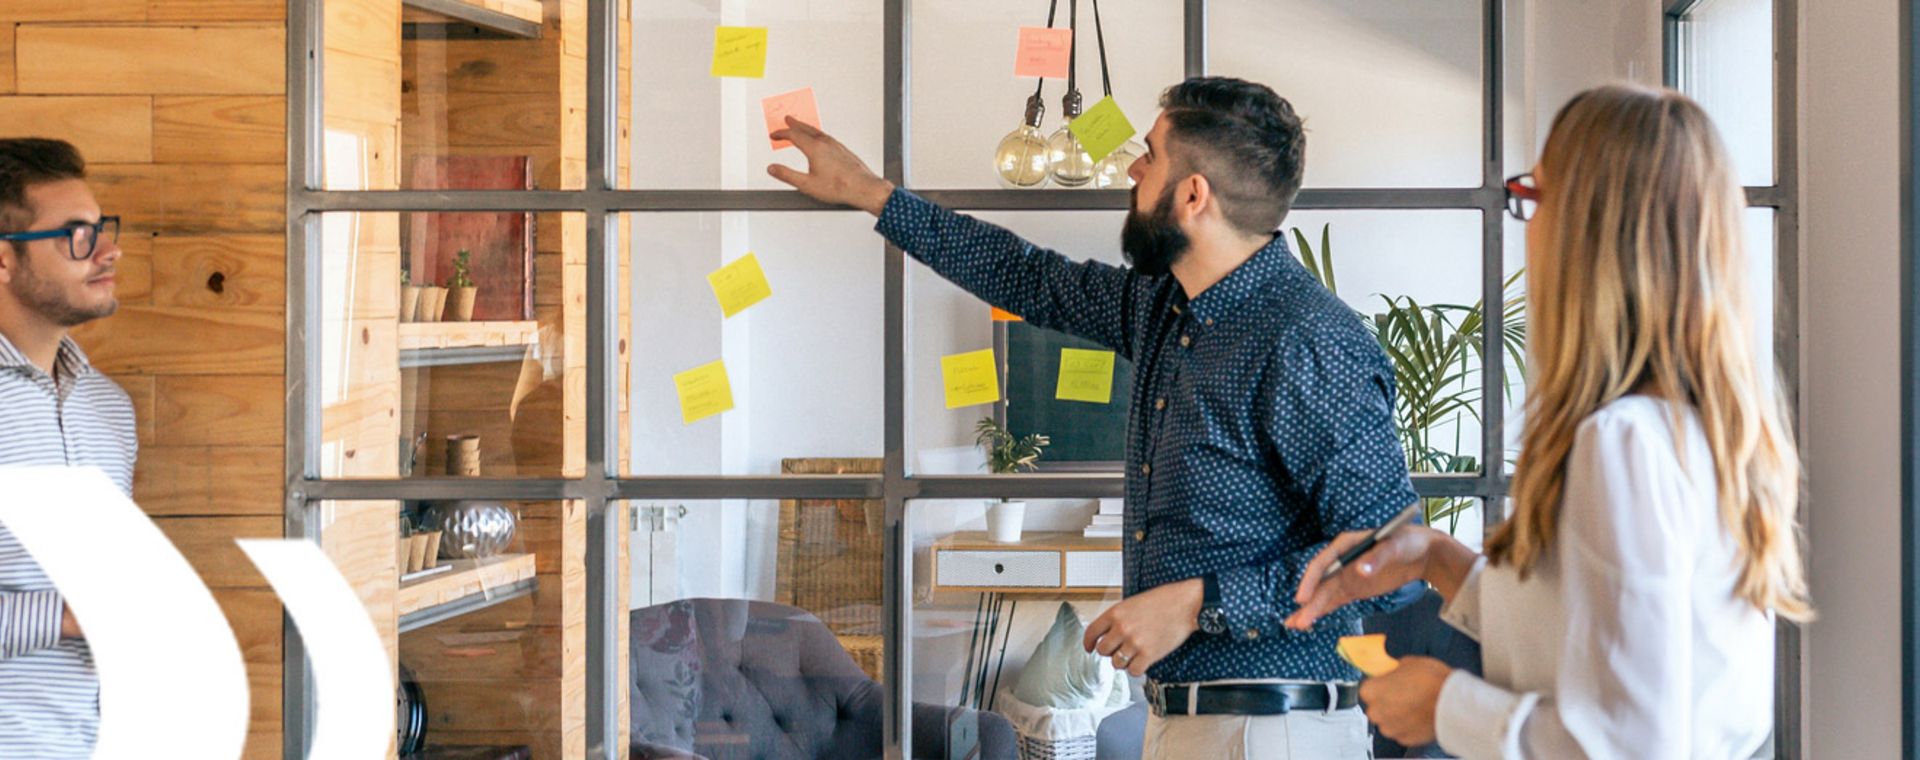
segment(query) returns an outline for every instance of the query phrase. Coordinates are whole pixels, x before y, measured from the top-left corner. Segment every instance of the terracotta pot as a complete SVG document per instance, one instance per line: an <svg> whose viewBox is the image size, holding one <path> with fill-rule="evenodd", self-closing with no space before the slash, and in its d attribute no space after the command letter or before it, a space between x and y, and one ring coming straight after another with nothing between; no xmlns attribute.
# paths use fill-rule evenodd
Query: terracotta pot
<svg viewBox="0 0 1920 760"><path fill-rule="evenodd" d="M446 321L461 322L471 321L477 292L477 287L457 287L449 290L449 298L445 313Z"/></svg>
<svg viewBox="0 0 1920 760"><path fill-rule="evenodd" d="M456 434L447 436L446 463L446 474L450 476L467 477L480 477L480 436L470 434Z"/></svg>
<svg viewBox="0 0 1920 760"><path fill-rule="evenodd" d="M421 286L408 285L404 287L401 296L399 321L403 323L412 322L416 320L421 293L425 289Z"/></svg>
<svg viewBox="0 0 1920 760"><path fill-rule="evenodd" d="M448 296L448 290L443 287L427 287L427 293L431 299L422 302L422 307L425 313L419 316L422 322L438 322L443 321L443 315Z"/></svg>

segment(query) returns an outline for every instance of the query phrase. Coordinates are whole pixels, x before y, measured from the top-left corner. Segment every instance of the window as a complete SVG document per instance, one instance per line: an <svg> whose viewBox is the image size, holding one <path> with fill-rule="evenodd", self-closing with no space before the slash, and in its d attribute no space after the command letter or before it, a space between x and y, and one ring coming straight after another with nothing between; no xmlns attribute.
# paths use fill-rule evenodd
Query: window
<svg viewBox="0 0 1920 760"><path fill-rule="evenodd" d="M1001 74L1015 27L1044 24L1043 3L1030 0L743 0L712 9L628 0L451 2L418 0L302 0L290 6L289 65L298 71L289 176L290 374L289 450L303 477L290 496L289 523L334 545L392 537L396 519L332 520L329 503L412 513L431 505L487 501L521 505L536 570L527 599L541 629L526 657L584 651L585 670L486 661L538 686L458 693L475 710L499 709L520 694L554 694L564 705L491 735L565 757L615 757L628 736L629 624L691 595L789 603L817 616L890 705L889 749L904 747L915 698L956 705L980 696L967 638L988 606L952 596L975 583L931 585L940 548L992 525L988 501L1028 499L1027 530L1076 539L1122 491L1122 476L1072 427L1046 432L1089 452L1077 472L983 477L972 428L985 415L1024 424L1016 389L1044 404L1072 404L1001 377L1005 403L947 409L938 381L942 356L994 348L999 372L1055 337L993 321L986 306L883 244L864 215L818 205L777 185L762 167L799 158L762 140L761 98L810 86L825 126L896 183L1075 255L1116 259L1124 190L996 190L988 159L998 139L1017 124L1032 83ZM1160 89L1187 74L1231 74L1269 82L1295 102L1310 126L1308 183L1284 227L1335 263L1340 293L1364 318L1504 301L1520 257L1499 189L1509 166L1508 9L1498 0L1387 0L1359 3L1190 0L1104 7L1114 97L1144 133ZM1440 422L1401 432L1449 465L1417 467L1416 487L1468 541L1501 515L1517 379L1511 362L1492 360L1445 389L1467 404ZM492 288L525 287L504 318L416 327L461 254L485 242ZM1749 107L1713 50L1710 23L1753 23L1745 0L1720 0L1695 11L1691 71L1727 107ZM768 75L756 80L707 76L715 26L767 27ZM715 303L707 276L754 253L774 296L733 317ZM1791 159L1758 179L1755 225L1793 224ZM1500 357L1505 310L1461 338L1474 356ZM1082 49L1076 80L1089 105L1105 93L1092 47ZM692 406L676 377L717 363L704 400ZM313 729L291 703L285 731L293 748ZM1046 132L1059 125L1060 82L1046 82ZM311 693L297 660L287 669L292 700ZM1772 134L1742 155L1784 150L1790 141ZM1125 418L1119 382L1102 424ZM1107 571L1105 555L1079 558L1090 577ZM1771 265L1791 272L1790 233ZM524 257L526 268L500 267L498 251ZM1081 601L1111 602L1104 579ZM1744 50L1747 26L1723 35ZM1791 325L1791 298L1774 319Z"/></svg>

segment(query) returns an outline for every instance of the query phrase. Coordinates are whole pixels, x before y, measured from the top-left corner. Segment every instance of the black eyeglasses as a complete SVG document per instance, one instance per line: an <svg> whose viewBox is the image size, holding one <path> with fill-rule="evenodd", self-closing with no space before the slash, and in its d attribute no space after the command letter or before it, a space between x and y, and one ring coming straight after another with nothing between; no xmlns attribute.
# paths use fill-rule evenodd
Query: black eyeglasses
<svg viewBox="0 0 1920 760"><path fill-rule="evenodd" d="M1516 219L1523 222L1530 220L1534 214L1540 198L1540 192L1531 173L1525 173L1509 178L1505 184L1507 212Z"/></svg>
<svg viewBox="0 0 1920 760"><path fill-rule="evenodd" d="M117 243L120 221L119 216L105 216L95 223L75 222L59 229L0 234L0 240L24 242L46 239L64 238L67 243L67 255L75 261L90 259L97 249L98 242L102 237Z"/></svg>

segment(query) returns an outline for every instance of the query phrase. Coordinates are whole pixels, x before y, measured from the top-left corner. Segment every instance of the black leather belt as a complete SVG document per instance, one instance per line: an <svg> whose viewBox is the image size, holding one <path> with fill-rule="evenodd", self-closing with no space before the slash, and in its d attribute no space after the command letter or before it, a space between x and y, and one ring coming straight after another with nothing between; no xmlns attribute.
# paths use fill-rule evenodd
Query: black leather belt
<svg viewBox="0 0 1920 760"><path fill-rule="evenodd" d="M1349 709L1359 705L1357 685L1335 683L1260 683L1238 684L1163 684L1149 680L1145 686L1146 697L1155 715L1164 716L1204 715L1280 715L1294 710L1326 711L1331 698L1334 709ZM1190 699L1194 702L1193 709L1189 709Z"/></svg>

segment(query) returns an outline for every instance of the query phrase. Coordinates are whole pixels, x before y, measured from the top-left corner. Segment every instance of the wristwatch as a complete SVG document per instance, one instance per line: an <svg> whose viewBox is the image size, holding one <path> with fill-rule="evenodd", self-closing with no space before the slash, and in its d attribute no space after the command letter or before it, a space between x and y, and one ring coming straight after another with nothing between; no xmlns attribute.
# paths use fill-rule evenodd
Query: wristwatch
<svg viewBox="0 0 1920 760"><path fill-rule="evenodd" d="M1224 635L1227 631L1226 615L1221 607L1221 595L1217 578L1213 573L1203 576L1203 603L1198 616L1198 627L1204 633L1211 635Z"/></svg>

